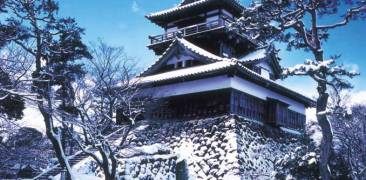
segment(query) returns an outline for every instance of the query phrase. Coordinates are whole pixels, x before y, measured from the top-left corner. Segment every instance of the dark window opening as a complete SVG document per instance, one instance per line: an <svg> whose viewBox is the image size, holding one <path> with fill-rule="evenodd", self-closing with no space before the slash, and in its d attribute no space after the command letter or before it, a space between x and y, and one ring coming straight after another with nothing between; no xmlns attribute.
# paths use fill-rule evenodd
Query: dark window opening
<svg viewBox="0 0 366 180"><path fill-rule="evenodd" d="M177 69L184 67L183 66L183 62L178 62L176 68Z"/></svg>
<svg viewBox="0 0 366 180"><path fill-rule="evenodd" d="M256 66L252 66L252 68L251 69L255 72L259 74L261 74L261 68Z"/></svg>
<svg viewBox="0 0 366 180"><path fill-rule="evenodd" d="M164 66L160 71L161 72L165 72L170 71L174 69L174 64L168 64Z"/></svg>
<svg viewBox="0 0 366 180"><path fill-rule="evenodd" d="M270 74L270 79L274 81L275 79L276 81L275 75L271 73Z"/></svg>

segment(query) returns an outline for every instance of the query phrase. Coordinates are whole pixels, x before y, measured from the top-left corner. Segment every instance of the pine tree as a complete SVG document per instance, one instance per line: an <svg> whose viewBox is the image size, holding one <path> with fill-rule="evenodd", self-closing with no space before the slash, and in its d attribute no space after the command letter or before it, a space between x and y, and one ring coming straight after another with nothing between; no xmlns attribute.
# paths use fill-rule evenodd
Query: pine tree
<svg viewBox="0 0 366 180"><path fill-rule="evenodd" d="M57 157L62 167L66 169L71 175L71 169L67 161L61 141L63 132L60 127L55 126L55 118L60 116L72 108L74 96L71 84L77 77L83 75L82 67L74 61L83 58L90 58L87 48L83 43L81 37L83 31L72 18L60 18L56 16L59 8L57 2L53 0L36 0L32 1L16 0L6 0L5 7L10 16L6 20L10 28L16 30L11 42L20 47L29 54L35 60L35 69L32 74L33 78L33 84L32 88L33 92L37 94L37 102L39 110L43 116L46 128L46 133L53 145ZM62 105L55 105L55 98L62 99Z"/></svg>
<svg viewBox="0 0 366 180"><path fill-rule="evenodd" d="M4 69L1 64L0 69L0 110L1 118L9 120L10 119L18 119L22 118L25 107L24 99L20 96L16 94L9 92L9 90L13 90L14 88L13 83L10 77L9 78L9 73ZM5 24L0 20L0 53L3 47L8 43L12 36L14 36L14 29L10 27ZM0 14L5 13L5 0L0 0ZM6 57L0 57L0 61L2 65L3 64L3 62L7 60Z"/></svg>
<svg viewBox="0 0 366 180"><path fill-rule="evenodd" d="M276 0L257 0L249 7L244 10L243 15L237 22L233 24L233 30L239 33L244 33L259 43L267 43L274 40L286 43L289 50L297 49L309 52L313 55L313 60L307 60L304 64L300 64L292 68L285 69L283 75L284 78L288 76L308 76L316 81L318 94L316 108L318 122L321 128L323 137L321 145L320 160L320 172L322 179L326 180L330 179L329 159L331 150L333 137L331 125L327 116L329 112L327 109L328 100L329 96L328 91L329 87L335 90L340 88L345 89L353 87L345 78L352 78L359 73L347 71L344 67L336 64L336 60L341 56L333 55L326 59L323 44L329 37L332 29L348 25L351 20L356 20L362 18L366 18L366 1L362 0L284 0L280 1ZM320 19L334 15L341 14L337 11L346 9L345 13L341 15L342 20L329 24L324 24Z"/></svg>

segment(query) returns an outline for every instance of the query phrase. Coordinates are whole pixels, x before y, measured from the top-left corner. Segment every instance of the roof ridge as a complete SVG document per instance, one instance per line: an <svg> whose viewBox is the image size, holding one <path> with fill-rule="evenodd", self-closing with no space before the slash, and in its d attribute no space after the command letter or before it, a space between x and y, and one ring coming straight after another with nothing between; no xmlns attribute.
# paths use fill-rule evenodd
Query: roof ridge
<svg viewBox="0 0 366 180"><path fill-rule="evenodd" d="M194 1L194 2L182 5L181 3L174 7L160 11L153 13L151 13L145 16L148 17L157 16L162 14L169 13L169 12L184 8L185 8L196 5L197 4L204 3L202 2L211 1L209 0L198 0Z"/></svg>
<svg viewBox="0 0 366 180"><path fill-rule="evenodd" d="M139 77L142 83L149 83L150 81L159 80L167 80L181 77L189 75L193 75L211 71L214 70L219 70L223 68L231 66L236 66L237 62L231 60L229 61L220 61L202 65L196 66L180 69L175 70L152 75L144 77ZM168 75L171 74L171 76ZM194 70L196 71L191 71Z"/></svg>
<svg viewBox="0 0 366 180"><path fill-rule="evenodd" d="M178 42L182 44L183 46L196 53L202 56L204 56L211 59L219 61L227 60L230 58L221 57L210 52L194 44L183 38L177 38Z"/></svg>

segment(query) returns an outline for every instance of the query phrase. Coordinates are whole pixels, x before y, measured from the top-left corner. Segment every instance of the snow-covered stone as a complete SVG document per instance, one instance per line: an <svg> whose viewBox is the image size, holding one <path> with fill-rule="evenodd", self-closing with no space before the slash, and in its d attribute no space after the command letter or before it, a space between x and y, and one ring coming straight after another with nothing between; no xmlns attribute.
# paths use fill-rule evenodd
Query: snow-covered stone
<svg viewBox="0 0 366 180"><path fill-rule="evenodd" d="M155 149L153 152L157 152L155 146L172 148L170 152L166 151L164 155L158 154L153 155L137 156L121 160L119 164L126 164L126 174L120 174L121 177L129 177L141 179L148 177L165 177L162 179L176 178L174 174L180 170L178 164L185 161L187 165L186 173L189 174L190 179L268 179L272 177L276 160L293 151L301 144L294 134L274 128L261 125L236 116L224 116L222 117L188 121L169 122L165 121L154 121L142 122L149 125L144 130L136 129L133 132L134 136L128 137L127 141L132 142L139 142L143 144L141 147L129 147L137 149Z"/></svg>

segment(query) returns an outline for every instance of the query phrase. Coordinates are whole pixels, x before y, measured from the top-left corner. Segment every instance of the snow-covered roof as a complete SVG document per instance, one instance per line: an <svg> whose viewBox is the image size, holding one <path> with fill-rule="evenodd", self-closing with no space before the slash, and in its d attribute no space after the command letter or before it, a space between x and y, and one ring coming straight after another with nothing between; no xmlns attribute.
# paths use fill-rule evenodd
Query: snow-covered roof
<svg viewBox="0 0 366 180"><path fill-rule="evenodd" d="M268 79L255 72L243 65L244 64L236 59L230 59L228 60L215 62L210 64L203 65L182 69L167 72L143 77L139 77L136 81L141 84L161 83L163 82L177 80L185 78L189 78L193 77L194 78L203 75L210 74L218 72L223 72L223 70L235 69L242 74L251 79L259 84L263 84L267 87L282 94L286 94L293 98L294 98L304 103L311 107L314 103L311 99L305 96L283 86L270 79Z"/></svg>
<svg viewBox="0 0 366 180"><path fill-rule="evenodd" d="M230 60L226 60L228 61L222 61L205 65L198 66L172 71L167 72L140 78L138 83L150 83L163 81L173 79L181 78L200 74L219 70L227 68L236 64L236 61Z"/></svg>
<svg viewBox="0 0 366 180"><path fill-rule="evenodd" d="M239 59L239 60L243 62L247 62L259 60L266 58L268 53L267 54L267 50L266 48L262 48L260 49L259 49L250 53Z"/></svg>
<svg viewBox="0 0 366 180"><path fill-rule="evenodd" d="M152 13L146 16L148 18L152 18L158 16L166 15L171 13L174 12L186 9L202 4L206 2L207 2L212 0L199 0L197 1L196 1L192 3L186 4L184 5L180 4L177 6L176 7L161 11L160 12Z"/></svg>
<svg viewBox="0 0 366 180"><path fill-rule="evenodd" d="M277 53L275 48L273 47L275 46L269 45L271 46L266 46L259 48L256 50L242 57L238 58L239 60L245 64L254 64L265 59L272 67L276 76L278 79L282 71L282 69L279 63L280 58L277 57Z"/></svg>
<svg viewBox="0 0 366 180"><path fill-rule="evenodd" d="M182 11L203 5L204 5L211 2L217 1L219 0L198 0L190 2L188 2L184 1L180 3L175 7L161 11L153 13L151 13L145 16L149 19L153 19L159 17L160 17ZM243 8L240 3L236 0L220 0L223 2L228 2L236 6L233 6L241 9Z"/></svg>
<svg viewBox="0 0 366 180"><path fill-rule="evenodd" d="M186 40L182 38L176 38L165 51L155 62L141 73L140 74L139 76L143 76L152 69L160 64L174 47L174 46L178 46L182 47L187 50L197 55L209 60L213 62L222 61L226 61L231 59L221 57L211 53L201 48Z"/></svg>
<svg viewBox="0 0 366 180"><path fill-rule="evenodd" d="M178 38L177 41L186 48L200 55L208 58L209 59L215 60L218 61L229 60L228 58L224 58L213 54L197 46L182 38Z"/></svg>

